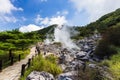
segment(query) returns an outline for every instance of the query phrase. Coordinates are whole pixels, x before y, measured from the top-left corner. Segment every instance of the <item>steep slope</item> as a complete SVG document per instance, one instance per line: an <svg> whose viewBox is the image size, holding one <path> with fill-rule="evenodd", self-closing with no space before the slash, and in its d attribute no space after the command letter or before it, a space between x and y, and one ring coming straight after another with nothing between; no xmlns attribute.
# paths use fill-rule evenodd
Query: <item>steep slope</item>
<svg viewBox="0 0 120 80"><path fill-rule="evenodd" d="M85 26L78 26L74 28L79 32L80 32L76 37L76 39L79 39L81 37L89 36L93 34L95 33L93 32L97 32L95 31L102 33L100 34L104 34L104 33L106 30L107 29L120 23L120 9L118 9L113 12L107 14L103 16L94 22L91 23Z"/></svg>
<svg viewBox="0 0 120 80"><path fill-rule="evenodd" d="M50 33L50 34L53 33L54 29L54 27L58 26L56 25L51 25L38 31L37 32L37 33L45 35L45 34Z"/></svg>
<svg viewBox="0 0 120 80"><path fill-rule="evenodd" d="M58 26L56 25L51 25L49 26L44 28L40 30L34 32L32 33L38 34L39 38L41 38L43 41L45 39L47 34L53 34L54 30L54 27Z"/></svg>
<svg viewBox="0 0 120 80"><path fill-rule="evenodd" d="M117 24L120 23L120 9L118 9L115 11L110 13L103 16L95 22L88 24L87 27L89 29L92 31L94 31L96 29L100 32L102 33L103 32L108 28Z"/></svg>

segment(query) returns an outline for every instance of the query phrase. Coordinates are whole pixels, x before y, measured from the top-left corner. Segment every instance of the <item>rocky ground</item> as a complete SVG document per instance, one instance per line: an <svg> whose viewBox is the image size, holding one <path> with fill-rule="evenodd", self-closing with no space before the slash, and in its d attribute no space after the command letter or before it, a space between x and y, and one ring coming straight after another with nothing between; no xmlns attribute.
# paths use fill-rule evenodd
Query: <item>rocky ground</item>
<svg viewBox="0 0 120 80"><path fill-rule="evenodd" d="M60 65L63 71L63 73L59 75L55 78L54 78L52 74L48 73L43 71L44 72L36 72L38 71L31 72L31 73L27 78L27 80L34 80L32 79L37 80L75 80L76 74L79 68L81 68L83 72L86 70L86 66L87 67L95 69L96 68L100 70L103 76L105 76L109 78L109 80L113 80L112 79L109 74L105 71L106 67L103 67L105 68L99 66L95 64L92 63L100 61L98 58L93 55L95 49L97 44L97 40L101 39L99 38L101 37L97 35L93 35L95 36L88 37L81 40L79 40L75 42L76 44L79 48L80 49L72 49L60 47L62 46L59 44L51 44L47 45L39 44L37 46L38 52L39 50L44 52L43 56L44 55L45 55L50 52L53 53L54 53L54 55L58 56L59 60L58 64ZM85 64L88 62L89 62L89 64Z"/></svg>

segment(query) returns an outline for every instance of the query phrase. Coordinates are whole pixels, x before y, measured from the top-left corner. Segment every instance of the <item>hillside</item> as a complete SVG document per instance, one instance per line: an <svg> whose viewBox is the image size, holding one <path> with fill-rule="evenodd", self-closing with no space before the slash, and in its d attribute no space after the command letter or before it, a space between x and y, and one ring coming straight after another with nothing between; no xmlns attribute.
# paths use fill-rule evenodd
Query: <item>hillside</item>
<svg viewBox="0 0 120 80"><path fill-rule="evenodd" d="M96 28L99 32L103 33L101 32L105 32L103 31L110 27L119 23L120 23L120 9L117 9L116 11L109 13L103 16L95 22L89 24L85 27L89 27L87 28L90 29L92 31L94 31Z"/></svg>
<svg viewBox="0 0 120 80"><path fill-rule="evenodd" d="M93 34L94 34L94 33L96 30L102 34L103 32L104 34L104 31L108 28L117 24L120 23L120 9L118 9L113 12L107 14L103 16L94 22L91 23L85 26L73 26L73 30L74 29L80 33L76 36L75 37L76 39L80 39L80 38L85 36L89 36ZM53 33L54 29L53 27L57 26L56 25L52 25L50 26L49 26L38 31L37 32L37 33L42 34L41 37L42 38L46 38L44 36L46 35L44 34L51 33L49 34Z"/></svg>
<svg viewBox="0 0 120 80"><path fill-rule="evenodd" d="M80 36L84 37L85 36L89 36L93 34L95 34L93 33L97 31L100 32L102 35L105 31L105 30L112 26L116 25L116 24L120 23L120 9L117 9L116 11L109 13L103 16L94 22L91 23L85 26L80 27L82 26L76 26L75 30L76 29L79 33L80 32L76 38L79 38Z"/></svg>

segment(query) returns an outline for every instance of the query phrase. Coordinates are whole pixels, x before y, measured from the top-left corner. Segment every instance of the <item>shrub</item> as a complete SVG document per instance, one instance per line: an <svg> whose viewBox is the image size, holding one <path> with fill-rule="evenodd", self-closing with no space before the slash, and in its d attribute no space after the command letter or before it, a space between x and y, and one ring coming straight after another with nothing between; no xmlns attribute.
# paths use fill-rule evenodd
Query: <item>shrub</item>
<svg viewBox="0 0 120 80"><path fill-rule="evenodd" d="M103 40L102 40L98 43L100 44L96 47L95 51L95 55L99 56L100 58L104 58L104 56L107 56L108 57L116 53L116 50L113 45L110 45L107 41Z"/></svg>
<svg viewBox="0 0 120 80"><path fill-rule="evenodd" d="M46 60L48 60L53 63L56 63L58 59L57 57L52 54L48 56L47 55Z"/></svg>
<svg viewBox="0 0 120 80"><path fill-rule="evenodd" d="M78 70L76 79L74 80L103 80L104 78L101 74L99 70L97 69L95 69L87 67L84 73L81 69Z"/></svg>
<svg viewBox="0 0 120 80"><path fill-rule="evenodd" d="M113 26L107 29L103 36L102 40L100 41L95 51L95 55L96 55L103 58L104 56L108 56L108 57L114 54L114 53L118 53L115 51L118 51L114 48L117 46L118 48L120 45L120 24L115 25L117 26Z"/></svg>
<svg viewBox="0 0 120 80"><path fill-rule="evenodd" d="M109 66L109 61L108 60L104 60L103 62L102 60L102 65L105 66L109 67L110 65Z"/></svg>
<svg viewBox="0 0 120 80"><path fill-rule="evenodd" d="M120 51L118 49L118 53L114 55L110 58L112 60L109 60L109 66L110 64L109 68L115 79L115 80L119 80L120 78ZM119 49L120 49L120 48L119 47Z"/></svg>
<svg viewBox="0 0 120 80"><path fill-rule="evenodd" d="M108 70L111 75L112 73L112 78L113 76L114 80L119 80L120 78L120 48L116 48L117 52L117 54L111 56L109 60L104 60L99 64L102 66L107 66L109 70Z"/></svg>
<svg viewBox="0 0 120 80"><path fill-rule="evenodd" d="M43 58L42 55L40 55L36 57L32 62L32 66L26 70L28 71L25 72L25 76L21 78L21 80L25 80L26 78L30 73L30 72L35 71L45 71L50 73L54 75L55 76L56 76L61 73L62 73L62 72L61 68L57 65L56 61L56 57L55 57L52 55L48 56L47 58Z"/></svg>
<svg viewBox="0 0 120 80"><path fill-rule="evenodd" d="M62 71L58 65L57 66L55 57L51 56L50 55L47 59L43 58L41 55L37 57L36 58L33 62L33 64L32 69L38 71L46 71L54 75L55 76L62 72Z"/></svg>

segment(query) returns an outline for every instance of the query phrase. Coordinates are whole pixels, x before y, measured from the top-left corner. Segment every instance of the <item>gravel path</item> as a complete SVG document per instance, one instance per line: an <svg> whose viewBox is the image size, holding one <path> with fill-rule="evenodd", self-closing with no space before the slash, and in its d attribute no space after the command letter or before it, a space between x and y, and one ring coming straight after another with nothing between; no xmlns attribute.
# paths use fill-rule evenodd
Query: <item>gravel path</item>
<svg viewBox="0 0 120 80"><path fill-rule="evenodd" d="M34 54L35 56L35 47L32 47L29 55L24 59L19 62L14 63L13 65L6 68L2 70L2 72L0 74L0 80L19 80L19 79L21 72L21 68L22 64L26 64L27 63L29 58L31 58Z"/></svg>

